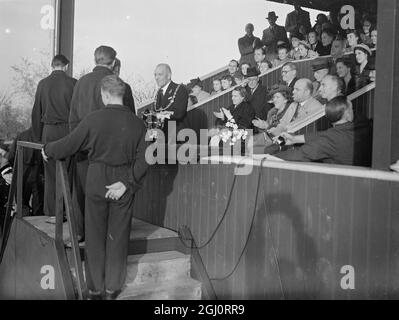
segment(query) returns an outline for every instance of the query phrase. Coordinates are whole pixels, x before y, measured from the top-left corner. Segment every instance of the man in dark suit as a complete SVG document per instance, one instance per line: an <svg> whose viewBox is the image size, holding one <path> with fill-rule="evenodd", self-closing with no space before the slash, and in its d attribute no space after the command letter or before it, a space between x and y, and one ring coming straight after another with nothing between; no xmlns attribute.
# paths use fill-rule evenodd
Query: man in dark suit
<svg viewBox="0 0 399 320"><path fill-rule="evenodd" d="M277 56L277 46L279 41L283 41L284 43L288 43L287 34L285 28L276 24L278 18L274 11L270 11L267 18L270 24L269 28L265 29L263 32L262 42L266 47L267 59L272 62Z"/></svg>
<svg viewBox="0 0 399 320"><path fill-rule="evenodd" d="M125 84L126 89L125 94L123 98L123 105L127 106L130 110L136 114L135 111L135 105L132 91L131 87L128 83L124 82ZM115 61L115 62L112 72L119 77L120 75L121 63L120 59L116 58Z"/></svg>
<svg viewBox="0 0 399 320"><path fill-rule="evenodd" d="M247 63L251 65L249 66L255 66L254 53L255 48L263 46L261 41L260 38L256 37L253 35L254 29L254 27L252 23L250 23L245 26L245 30L246 34L244 37L238 39L238 45L241 56L240 60L240 64Z"/></svg>
<svg viewBox="0 0 399 320"><path fill-rule="evenodd" d="M289 13L288 14L286 18L285 27L286 31L290 33L290 34L295 33L301 33L305 35L309 32L311 28L310 17L309 12L302 10L301 6L297 4L294 4L294 6L295 10Z"/></svg>
<svg viewBox="0 0 399 320"><path fill-rule="evenodd" d="M106 46L100 46L95 51L94 56L96 66L92 72L82 77L75 86L71 102L69 118L69 123L70 131L77 127L80 122L89 114L92 112L105 107L101 98L101 80L106 76L113 75L113 68L115 64L116 52L113 48ZM73 174L73 187L72 200L75 208L74 212L76 216L78 234L82 239L85 231L83 230L84 224L85 191L86 179L88 165L87 152L83 151L78 153L74 157L74 164L72 168ZM134 106L127 106L134 113ZM126 91L123 99L126 100Z"/></svg>
<svg viewBox="0 0 399 320"><path fill-rule="evenodd" d="M267 120L267 115L270 109L270 105L268 103L268 97L267 90L259 81L259 71L254 67L248 69L246 77L248 81L247 89L248 95L248 101L254 110L255 112L255 116L263 120Z"/></svg>
<svg viewBox="0 0 399 320"><path fill-rule="evenodd" d="M161 114L172 112L172 113L169 119L165 119L163 130L167 142L180 131L184 127L184 123L183 123L187 113L188 97L188 92L185 86L181 84L179 85L175 83L171 80L172 72L170 66L166 64L159 64L154 71L154 76L159 89L154 107L154 111ZM176 124L176 131L168 130L170 121L174 121Z"/></svg>
<svg viewBox="0 0 399 320"><path fill-rule="evenodd" d="M69 128L68 121L70 109L70 105L74 88L76 83L76 79L69 77L66 73L69 61L64 55L56 55L52 61L52 73L47 77L41 80L38 85L35 97L35 100L31 115L32 119L32 128L31 130L34 140L27 141L46 143L60 139L69 133ZM56 172L55 161L50 161L44 164L45 183L44 192L44 214L48 216L55 216L55 190Z"/></svg>
<svg viewBox="0 0 399 320"><path fill-rule="evenodd" d="M101 81L101 94L105 107L88 114L69 135L60 140L45 145L42 151L44 158L51 157L55 159L62 159L82 150L87 150L90 161L87 175L85 231L86 235L85 262L86 275L90 299L101 299L105 295L105 299L115 299L122 288L125 280L129 238L130 233L134 194L141 187L148 165L145 159L146 145L145 138L146 130L142 121L132 113L128 107L123 105L123 98L125 90L125 83L115 75L104 77Z"/></svg>

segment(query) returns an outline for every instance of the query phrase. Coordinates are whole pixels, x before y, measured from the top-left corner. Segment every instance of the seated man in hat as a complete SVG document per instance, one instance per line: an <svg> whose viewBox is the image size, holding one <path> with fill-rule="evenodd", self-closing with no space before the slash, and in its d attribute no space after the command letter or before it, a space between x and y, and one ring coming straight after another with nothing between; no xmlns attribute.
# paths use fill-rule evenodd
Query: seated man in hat
<svg viewBox="0 0 399 320"><path fill-rule="evenodd" d="M259 71L253 67L248 69L246 77L248 84L247 83L248 100L255 112L255 117L262 119L266 119L269 109L270 111L270 106L268 103L268 98L267 89L260 83L259 78Z"/></svg>
<svg viewBox="0 0 399 320"><path fill-rule="evenodd" d="M321 162L333 164L366 166L370 165L371 153L371 127L369 122L364 122L361 126L353 124L353 113L352 106L345 96L339 96L334 98L326 104L326 117L332 124L332 128L327 130L315 133L296 136L286 133L281 135L285 140L285 145L290 145L303 144L298 148L296 148L276 154L275 156L284 160L310 162Z"/></svg>
<svg viewBox="0 0 399 320"><path fill-rule="evenodd" d="M266 29L263 32L262 42L265 47L266 45L266 51L267 59L272 61L276 58L277 54L277 47L278 41L282 41L288 44L287 34L285 28L276 24L278 17L273 10L267 14L269 15L267 17L270 26Z"/></svg>
<svg viewBox="0 0 399 320"><path fill-rule="evenodd" d="M188 106L189 107L199 102L208 98L209 98L210 94L207 92L203 90L203 86L202 81L198 78L190 80L190 85L189 83L188 87L191 88L191 92L189 93Z"/></svg>
<svg viewBox="0 0 399 320"><path fill-rule="evenodd" d="M315 80L313 83L313 97L319 101L324 105L326 101L322 99L321 94L320 96L319 90L321 82L324 78L326 76L329 74L329 64L327 60L325 59L316 59L312 64L312 68L314 75Z"/></svg>

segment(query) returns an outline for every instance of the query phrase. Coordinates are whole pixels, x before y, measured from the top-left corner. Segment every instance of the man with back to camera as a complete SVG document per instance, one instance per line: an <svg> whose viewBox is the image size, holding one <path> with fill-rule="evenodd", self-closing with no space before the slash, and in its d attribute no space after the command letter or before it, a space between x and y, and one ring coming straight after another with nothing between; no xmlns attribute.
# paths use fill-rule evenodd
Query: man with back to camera
<svg viewBox="0 0 399 320"><path fill-rule="evenodd" d="M124 82L126 87L126 91L124 96L123 99L123 104L126 106L136 114L135 109L135 105L132 91L131 87L128 83ZM121 62L120 59L116 58L115 57L115 61L114 66L112 70L115 75L119 77L120 77Z"/></svg>
<svg viewBox="0 0 399 320"><path fill-rule="evenodd" d="M126 86L115 74L103 77L100 84L102 100L106 107L95 111L86 116L70 134L60 140L45 145L42 152L44 158L62 159L82 150L87 150L89 162L86 181L85 224L85 253L86 257L85 266L90 299L100 300L104 297L109 300L115 299L122 289L125 280L129 238L131 226L132 210L134 195L141 186L148 165L145 160L145 154L147 143L145 141L146 129L142 121L132 113L130 109L122 104Z"/></svg>
<svg viewBox="0 0 399 320"><path fill-rule="evenodd" d="M345 165L369 165L368 160L370 157L370 127L366 124L363 126L355 126L353 122L353 113L352 106L345 96L338 96L326 103L326 116L333 126L327 130L310 134L294 136L284 132L282 136L285 140L286 145L304 144L302 146L276 154L275 156L284 160L309 162L311 161Z"/></svg>
<svg viewBox="0 0 399 320"><path fill-rule="evenodd" d="M107 46L100 46L95 50L94 55L96 65L92 72L85 75L78 81L74 89L70 110L69 119L70 132L76 127L84 117L92 112L105 107L102 101L101 94L101 80L106 76L115 74L113 72L117 52L112 48ZM72 198L74 206L74 213L77 224L77 232L80 239L84 239L84 225L85 191L87 169L88 167L87 152L79 152L74 157L74 163L70 166L73 173ZM134 114L134 106L128 106ZM126 98L126 91L124 95L124 101Z"/></svg>
<svg viewBox="0 0 399 320"><path fill-rule="evenodd" d="M31 115L32 125L31 132L35 142L46 143L60 139L69 133L69 128L68 121L72 96L77 80L67 75L66 72L70 61L63 55L56 55L52 60L51 66L53 70L51 74L39 82L36 92L34 104ZM44 164L44 214L48 216L55 216L55 194L56 170L55 161L51 160Z"/></svg>

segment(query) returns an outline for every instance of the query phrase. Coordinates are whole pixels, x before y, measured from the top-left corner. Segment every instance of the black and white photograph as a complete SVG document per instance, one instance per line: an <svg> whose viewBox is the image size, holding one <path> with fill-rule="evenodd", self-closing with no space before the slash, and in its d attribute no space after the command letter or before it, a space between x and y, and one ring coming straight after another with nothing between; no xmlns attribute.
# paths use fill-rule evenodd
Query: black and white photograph
<svg viewBox="0 0 399 320"><path fill-rule="evenodd" d="M247 301L314 300L398 300L399 292L399 2L395 0L69 0L0 0L0 301L135 300L154 302L144 311L157 319L254 319Z"/></svg>

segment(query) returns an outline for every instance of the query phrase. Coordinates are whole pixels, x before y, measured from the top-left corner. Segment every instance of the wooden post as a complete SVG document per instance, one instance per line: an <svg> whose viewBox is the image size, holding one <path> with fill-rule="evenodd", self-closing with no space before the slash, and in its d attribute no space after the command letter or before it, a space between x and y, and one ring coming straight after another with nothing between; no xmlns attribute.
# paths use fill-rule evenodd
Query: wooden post
<svg viewBox="0 0 399 320"><path fill-rule="evenodd" d="M378 41L376 63L376 86L374 114L373 145L373 168L378 169L387 170L391 164L399 160L399 90L399 56L397 48L399 47L399 1L395 0L378 0L378 22L377 26L378 34Z"/></svg>
<svg viewBox="0 0 399 320"><path fill-rule="evenodd" d="M17 160L17 211L17 217L22 219L23 215L23 175L24 171L23 164L24 159L23 158L23 148L20 144L17 147L17 155L18 153Z"/></svg>
<svg viewBox="0 0 399 320"><path fill-rule="evenodd" d="M56 47L58 52L56 53L65 55L70 61L67 72L68 75L72 76L73 72L73 52L74 30L74 16L75 0L59 0L58 13L58 21L57 40Z"/></svg>

